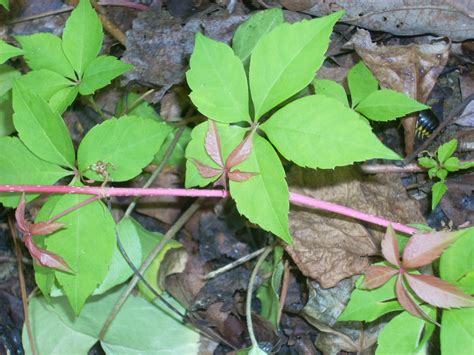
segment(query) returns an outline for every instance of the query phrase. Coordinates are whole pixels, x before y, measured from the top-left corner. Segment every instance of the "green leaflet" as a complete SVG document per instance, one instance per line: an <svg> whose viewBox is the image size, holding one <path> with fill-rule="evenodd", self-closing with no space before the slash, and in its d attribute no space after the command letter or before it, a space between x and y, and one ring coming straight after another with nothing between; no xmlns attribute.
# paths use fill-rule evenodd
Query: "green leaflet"
<svg viewBox="0 0 474 355"><path fill-rule="evenodd" d="M429 107L414 100L402 93L393 90L383 89L372 93L360 102L355 109L358 112L370 119L376 121L389 121L417 111L428 109Z"/></svg>
<svg viewBox="0 0 474 355"><path fill-rule="evenodd" d="M57 73L65 77L75 80L76 77L72 66L63 51L62 42L60 38L50 33L38 33L26 36L17 36L16 38L21 45L24 52L24 57L29 67L34 70L46 69Z"/></svg>
<svg viewBox="0 0 474 355"><path fill-rule="evenodd" d="M101 48L104 35L102 29L102 25L97 14L93 9L89 0L81 0L68 19L65 26L62 39L63 39L62 47L65 54L74 69L77 73L81 78L89 64L94 60L99 53Z"/></svg>
<svg viewBox="0 0 474 355"><path fill-rule="evenodd" d="M403 310L396 299L395 288L396 277L394 277L381 287L371 290L361 288L363 277L360 277L357 282L357 288L352 292L350 300L343 312L338 319L340 321L362 321L371 322L383 315L394 311Z"/></svg>
<svg viewBox="0 0 474 355"><path fill-rule="evenodd" d="M276 27L284 22L283 10L276 8L267 10L261 11L254 14L247 20L239 26L235 33L232 44L235 53L241 60L246 67L249 63L250 55L261 37L272 31Z"/></svg>
<svg viewBox="0 0 474 355"><path fill-rule="evenodd" d="M348 73L347 79L349 88L351 95L352 108L356 107L361 101L374 92L378 90L378 81L364 63L365 62L361 61L353 66Z"/></svg>
<svg viewBox="0 0 474 355"><path fill-rule="evenodd" d="M8 12L9 9L9 0L0 0L0 5L4 7Z"/></svg>
<svg viewBox="0 0 474 355"><path fill-rule="evenodd" d="M455 283L460 280L463 276L472 271L474 271L474 226L463 231L461 231L457 241L442 254L440 260L440 275L442 279L452 283Z"/></svg>
<svg viewBox="0 0 474 355"><path fill-rule="evenodd" d="M104 339L100 340L101 345L107 354L124 355L154 354L161 355L173 353L194 354L198 352L200 336L166 308L162 303L158 302L151 304L142 298L132 295L126 301L111 326ZM103 323L124 290L124 286L112 290L104 295L91 297L91 301L86 304L80 316L76 317L70 310L64 297L56 298L49 303L42 297L34 297L29 304L29 312L35 341L40 354L57 355L69 354L73 355L86 354L93 344L98 341L98 334ZM31 354L27 332L24 327L22 337L26 354ZM177 309L184 309L173 299L167 298Z"/></svg>
<svg viewBox="0 0 474 355"><path fill-rule="evenodd" d="M268 34L262 37L255 47L251 58L249 78L251 92L255 110L255 119L259 119L265 113L301 90L311 82L316 72L323 63L324 55L329 43L329 39L333 26L342 15L342 11L330 15L309 21L304 21L292 24L281 24Z"/></svg>
<svg viewBox="0 0 474 355"><path fill-rule="evenodd" d="M73 103L78 94L79 90L77 86L69 86L58 91L50 98L49 103L50 107L55 111L61 114Z"/></svg>
<svg viewBox="0 0 474 355"><path fill-rule="evenodd" d="M426 342L433 332L435 327L432 323L428 323L421 319L413 316L407 312L402 312L390 321L382 330L378 338L378 345L376 351L376 355L410 354L426 354L426 349L423 348ZM422 306L423 310L431 317L434 317L435 313L434 308Z"/></svg>
<svg viewBox="0 0 474 355"><path fill-rule="evenodd" d="M13 57L18 56L23 54L23 50L19 48L12 46L8 44L2 40L0 40L0 64L4 63L8 60Z"/></svg>
<svg viewBox="0 0 474 355"><path fill-rule="evenodd" d="M462 278L457 282L457 286L458 286L463 289L466 293L470 294L474 294L474 271L470 271Z"/></svg>
<svg viewBox="0 0 474 355"><path fill-rule="evenodd" d="M74 168L75 158L75 152L69 132L63 120L59 114L53 111L43 99L18 83L15 83L13 90L13 102L14 114L13 119L15 127L19 134L20 138L28 148L41 158L49 162L70 168Z"/></svg>
<svg viewBox="0 0 474 355"><path fill-rule="evenodd" d="M351 164L355 162L375 158L391 159L396 160L400 159L398 155L383 145L371 131L371 127L361 120L357 113L346 107L337 100L321 95L312 95L297 100L287 105L278 111L260 127L268 136L280 153L300 166L315 168L332 168Z"/></svg>
<svg viewBox="0 0 474 355"><path fill-rule="evenodd" d="M208 121L207 121L200 124L194 128L191 134L191 140L187 146L185 155L187 159L186 166L186 170L185 187L188 188L196 186L202 187L206 186L217 179L205 178L201 176L198 170L192 161L192 159L196 159L205 164L217 168L217 165L210 158L205 149L205 140L208 129ZM224 160L225 161L231 152L243 139L246 131L242 128L237 126L231 126L224 124L216 123L221 140Z"/></svg>
<svg viewBox="0 0 474 355"><path fill-rule="evenodd" d="M21 76L21 73L14 68L10 66L5 64L1 64L0 67L0 137L9 135L15 131L12 119L13 114L12 103L12 98L11 89L14 81Z"/></svg>
<svg viewBox="0 0 474 355"><path fill-rule="evenodd" d="M445 163L447 159L451 157L455 152L457 148L459 142L455 139L453 139L441 145L437 150L437 156L440 163Z"/></svg>
<svg viewBox="0 0 474 355"><path fill-rule="evenodd" d="M252 222L257 224L263 229L273 233L288 243L292 243L292 238L290 234L288 224L289 202L289 193L287 184L285 178L285 173L283 167L277 154L269 142L258 135L255 135L253 141L253 150L249 158L241 164L237 166L239 170L258 173L258 175L252 177L248 180L243 182L230 181L230 192L236 203L238 211Z"/></svg>
<svg viewBox="0 0 474 355"><path fill-rule="evenodd" d="M243 65L239 58L235 55L230 47L223 43L215 41L199 33L196 34L195 48L190 60L190 69L186 74L188 84L192 90L190 97L201 113L210 118L220 122L228 123L244 121L250 121L249 110L249 104L247 80Z"/></svg>
<svg viewBox="0 0 474 355"><path fill-rule="evenodd" d="M447 192L448 188L446 184L442 181L439 181L432 185L432 203L431 207L433 211L439 203L446 192Z"/></svg>
<svg viewBox="0 0 474 355"><path fill-rule="evenodd" d="M471 355L474 348L474 329L473 325L474 313L474 308L463 308L461 309L451 309L443 310L442 317L442 324L440 337L441 339L441 350L442 354Z"/></svg>
<svg viewBox="0 0 474 355"><path fill-rule="evenodd" d="M333 98L341 102L344 106L349 107L347 96L344 87L336 82L331 80L326 80L316 79L311 83L313 83L316 95L323 95L328 97Z"/></svg>
<svg viewBox="0 0 474 355"><path fill-rule="evenodd" d="M81 95L91 95L98 89L102 88L109 84L115 78L132 69L132 65L123 62L112 56L107 56L100 56L94 59L86 69L79 85L79 91Z"/></svg>
<svg viewBox="0 0 474 355"><path fill-rule="evenodd" d="M0 64L0 96L2 96L12 89L13 83L17 78L21 77L21 73L19 71L12 67L8 65L4 64Z"/></svg>
<svg viewBox="0 0 474 355"><path fill-rule="evenodd" d="M78 164L80 172L89 179L103 181L105 176L97 173L96 166L104 165L111 180L116 182L129 180L140 174L142 169L151 162L170 131L169 127L165 124L135 116L125 116L118 119L112 118L92 128L83 139L78 150Z"/></svg>
<svg viewBox="0 0 474 355"><path fill-rule="evenodd" d="M115 224L111 214L102 202L94 201L62 217L57 221L65 223L66 227L46 237L45 244L48 250L61 256L74 271L74 275L58 271L54 271L56 278L66 294L75 313L79 314L86 300L104 279L108 271L116 241L115 234ZM57 202L53 200L54 208L45 207L50 213L49 218L90 197L89 195L62 195Z"/></svg>
<svg viewBox="0 0 474 355"><path fill-rule="evenodd" d="M16 137L2 137L0 140L0 175L0 184L5 185L5 184L46 185L52 185L60 179L72 173L58 166L47 162L39 158L26 148L24 144ZM17 207L21 194L0 193L0 202L7 207ZM27 194L27 201L31 200L37 196L36 194Z"/></svg>

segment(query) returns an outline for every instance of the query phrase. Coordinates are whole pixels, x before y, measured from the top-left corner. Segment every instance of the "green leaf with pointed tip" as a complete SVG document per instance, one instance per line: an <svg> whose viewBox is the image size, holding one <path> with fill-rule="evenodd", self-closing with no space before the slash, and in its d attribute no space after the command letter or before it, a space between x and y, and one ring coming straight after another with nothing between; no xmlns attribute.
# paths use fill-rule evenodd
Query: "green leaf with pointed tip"
<svg viewBox="0 0 474 355"><path fill-rule="evenodd" d="M256 134L253 139L253 149L249 158L237 166L240 171L259 173L246 181L240 182L230 181L230 192L232 197L236 202L238 211L252 222L257 224L263 229L272 232L283 240L288 243L292 243L292 238L290 234L288 224L289 202L289 193L287 184L285 178L285 173L279 157L269 142Z"/></svg>
<svg viewBox="0 0 474 355"><path fill-rule="evenodd" d="M434 168L438 166L437 161L432 158L428 157L420 157L418 160L418 164L423 167L428 168Z"/></svg>
<svg viewBox="0 0 474 355"><path fill-rule="evenodd" d="M359 115L336 100L322 95L311 95L295 101L287 105L278 111L260 127L268 136L270 140L284 157L301 166L315 168L332 168L352 164L353 162L376 158L391 159L395 160L400 159L398 155L383 145L371 131L371 127L359 119Z"/></svg>
<svg viewBox="0 0 474 355"><path fill-rule="evenodd" d="M56 278L66 294L75 313L79 314L86 300L104 279L108 271L116 242L115 231L115 225L112 215L102 202L94 201L56 220L63 223L67 226L44 239L47 250L61 256L73 270L73 274L55 271ZM92 196L86 195L63 195L55 204L54 208L50 212L49 218L85 200Z"/></svg>
<svg viewBox="0 0 474 355"><path fill-rule="evenodd" d="M0 40L0 64L4 63L11 58L14 57L18 56L23 54L24 52L22 49L12 46L8 44L2 40Z"/></svg>
<svg viewBox="0 0 474 355"><path fill-rule="evenodd" d="M50 98L49 103L50 107L55 111L61 114L73 103L79 92L78 86L69 86L58 91Z"/></svg>
<svg viewBox="0 0 474 355"><path fill-rule="evenodd" d="M440 336L441 344L441 354L471 355L474 348L474 329L473 325L474 313L474 308L464 308L460 309L444 309L442 315L442 323Z"/></svg>
<svg viewBox="0 0 474 355"><path fill-rule="evenodd" d="M437 150L437 156L440 163L444 163L447 159L451 157L457 149L458 143L457 139L453 139L441 145Z"/></svg>
<svg viewBox="0 0 474 355"><path fill-rule="evenodd" d="M349 107L348 98L347 100L347 95L343 86L334 81L330 80L315 79L312 83L315 89L315 93L319 95L323 95L337 100L343 104L344 106Z"/></svg>
<svg viewBox="0 0 474 355"><path fill-rule="evenodd" d="M20 138L26 146L41 158L49 162L70 168L74 168L75 158L75 153L71 137L66 125L60 115L49 107L48 103L40 97L17 82L14 84L13 93L13 104L14 112L13 121Z"/></svg>
<svg viewBox="0 0 474 355"><path fill-rule="evenodd" d="M343 312L338 319L340 321L362 321L371 322L385 314L395 311L402 310L400 304L396 301L395 288L396 277L394 277L381 287L371 290L361 288L363 283L363 277L360 277L357 282L357 288L352 292L350 300Z"/></svg>
<svg viewBox="0 0 474 355"><path fill-rule="evenodd" d="M102 44L104 35L103 33L101 21L91 5L90 0L81 0L66 22L62 38L63 41L62 46L65 54L77 74L81 78L87 68L99 54Z"/></svg>
<svg viewBox="0 0 474 355"><path fill-rule="evenodd" d="M254 14L247 20L239 26L235 33L232 44L235 53L241 60L246 67L250 61L250 56L259 40L265 35L273 30L277 26L284 23L283 11L277 7L269 10L260 11Z"/></svg>
<svg viewBox="0 0 474 355"><path fill-rule="evenodd" d="M24 50L24 57L29 67L34 70L45 69L59 74L62 76L75 80L76 78L73 68L63 51L62 42L60 38L50 33L37 33L32 35L22 36L16 36L16 38Z"/></svg>
<svg viewBox="0 0 474 355"><path fill-rule="evenodd" d="M429 106L424 105L402 93L393 90L383 89L374 92L361 101L355 108L355 110L370 119L376 121L381 121L383 122L397 119L411 113L424 110L429 108Z"/></svg>
<svg viewBox="0 0 474 355"><path fill-rule="evenodd" d="M170 131L170 127L156 121L135 116L124 116L118 119L112 118L92 128L83 139L78 150L78 166L81 173L88 178L98 181L103 181L105 177L94 171L94 167L99 163L105 164L111 181L124 181L129 180L140 174L143 168L152 161Z"/></svg>
<svg viewBox="0 0 474 355"><path fill-rule="evenodd" d="M249 110L249 104L247 80L243 65L239 58L235 55L230 47L223 43L211 39L199 33L196 33L195 47L190 60L190 69L186 74L187 81L192 91L190 97L201 113L210 118L217 121L227 123L246 121L250 121Z"/></svg>
<svg viewBox="0 0 474 355"><path fill-rule="evenodd" d="M440 181L432 185L432 210L434 210L441 200L444 195L447 191L447 185L442 181Z"/></svg>
<svg viewBox="0 0 474 355"><path fill-rule="evenodd" d="M376 352L377 355L410 354L424 354L426 350L421 353L420 345L423 345L423 338L429 337L433 332L435 327L433 324L425 322L424 320L413 316L407 312L402 312L390 321L382 330L378 338L378 344ZM435 317L435 312L434 308L422 306L422 309L431 317Z"/></svg>
<svg viewBox="0 0 474 355"><path fill-rule="evenodd" d="M363 100L378 89L378 81L372 73L367 67L363 61L360 61L349 70L347 78L349 88L351 96L351 103L353 108L359 104Z"/></svg>
<svg viewBox="0 0 474 355"><path fill-rule="evenodd" d="M468 273L474 270L474 226L458 232L462 235L459 235L455 243L450 246L441 256L439 265L441 278L451 283L455 283Z"/></svg>
<svg viewBox="0 0 474 355"><path fill-rule="evenodd" d="M4 7L8 12L9 10L9 0L0 0L0 5Z"/></svg>
<svg viewBox="0 0 474 355"><path fill-rule="evenodd" d="M123 62L112 56L107 56L103 55L94 59L86 69L79 85L79 91L81 95L91 95L97 90L102 88L111 83L112 80L133 68L133 66Z"/></svg>
<svg viewBox="0 0 474 355"><path fill-rule="evenodd" d="M324 55L328 47L330 34L334 25L343 13L338 12L331 15L308 21L304 21L292 24L281 24L268 34L262 37L253 50L250 65L250 89L255 110L255 119L259 119L264 114L276 106L300 91L312 81L316 72L324 62Z"/></svg>
<svg viewBox="0 0 474 355"><path fill-rule="evenodd" d="M0 184L5 185L11 184L20 185L52 185L60 179L73 173L64 169L54 164L49 163L39 158L35 155L16 137L2 137L0 140ZM0 202L7 207L15 207L18 205L21 193L0 193ZM38 196L37 194L26 194L27 200L29 201Z"/></svg>
<svg viewBox="0 0 474 355"><path fill-rule="evenodd" d="M208 120L195 127L191 133L191 140L188 144L185 154L187 159L186 166L186 171L185 186L188 188L196 186L203 187L218 179L206 178L202 177L192 160L192 159L196 159L202 163L212 167L218 168L217 164L211 159L205 149L205 140L208 129ZM230 126L225 124L217 123L216 124L221 140L224 161L226 160L232 151L243 139L246 131L242 128L237 126Z"/></svg>

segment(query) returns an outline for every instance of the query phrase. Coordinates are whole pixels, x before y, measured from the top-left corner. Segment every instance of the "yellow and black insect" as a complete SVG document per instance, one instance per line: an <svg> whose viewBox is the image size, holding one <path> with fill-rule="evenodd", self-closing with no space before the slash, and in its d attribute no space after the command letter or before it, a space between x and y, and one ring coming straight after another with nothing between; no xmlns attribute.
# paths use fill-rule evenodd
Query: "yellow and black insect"
<svg viewBox="0 0 474 355"><path fill-rule="evenodd" d="M417 139L423 140L430 136L433 132L439 125L439 120L432 110L425 110L420 112L418 116L415 130Z"/></svg>

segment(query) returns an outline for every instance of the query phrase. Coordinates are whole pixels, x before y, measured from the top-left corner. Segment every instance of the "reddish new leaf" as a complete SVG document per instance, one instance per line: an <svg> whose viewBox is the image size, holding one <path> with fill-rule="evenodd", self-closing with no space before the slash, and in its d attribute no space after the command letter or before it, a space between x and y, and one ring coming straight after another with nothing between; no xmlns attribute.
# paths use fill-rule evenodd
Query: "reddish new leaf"
<svg viewBox="0 0 474 355"><path fill-rule="evenodd" d="M229 180L240 182L246 181L257 174L258 173L246 172L238 170L234 170L228 174Z"/></svg>
<svg viewBox="0 0 474 355"><path fill-rule="evenodd" d="M418 268L431 263L440 256L442 252L456 240L459 234L455 232L437 232L425 234L416 234L410 238L404 250L403 257L403 262L402 264L404 268Z"/></svg>
<svg viewBox="0 0 474 355"><path fill-rule="evenodd" d="M66 272L72 273L73 272L64 260L64 259L59 256L44 249L37 247L33 242L31 234L25 235L25 245L28 249L33 259L39 264L43 266L56 269L61 271Z"/></svg>
<svg viewBox="0 0 474 355"><path fill-rule="evenodd" d="M41 222L33 224L30 228L30 231L32 235L48 235L53 233L58 230L63 228L66 224L59 222Z"/></svg>
<svg viewBox="0 0 474 355"><path fill-rule="evenodd" d="M381 286L391 279L393 276L399 272L399 270L389 267L381 265L371 265L365 273L364 282L364 286L369 289L377 288Z"/></svg>
<svg viewBox="0 0 474 355"><path fill-rule="evenodd" d="M19 203L19 204L15 212L15 217L19 230L23 233L29 233L30 224L25 218L25 213L26 201L23 193Z"/></svg>
<svg viewBox="0 0 474 355"><path fill-rule="evenodd" d="M221 144L219 133L216 125L214 121L209 120L208 131L206 136L205 147L208 154L212 159L215 162L221 167L224 167L224 161L223 163Z"/></svg>
<svg viewBox="0 0 474 355"><path fill-rule="evenodd" d="M417 305L417 304L410 295L406 289L403 283L402 276L403 275L399 274L396 284L396 293L398 301L403 308L407 311L414 316L428 321L437 324L439 327L439 324L423 311L423 309Z"/></svg>
<svg viewBox="0 0 474 355"><path fill-rule="evenodd" d="M474 298L464 293L461 289L445 281L430 275L414 275L406 273L405 277L412 290L424 301L434 306L443 308L460 307L474 307Z"/></svg>
<svg viewBox="0 0 474 355"><path fill-rule="evenodd" d="M255 130L254 128L250 133L231 153L227 159L225 166L229 171L233 167L238 165L247 159L250 155L252 151L253 145L253 137Z"/></svg>
<svg viewBox="0 0 474 355"><path fill-rule="evenodd" d="M390 224L389 225L381 243L382 253L385 259L392 264L399 267L401 266L399 250L398 243L395 232Z"/></svg>
<svg viewBox="0 0 474 355"><path fill-rule="evenodd" d="M217 169L206 165L202 163L196 159L192 159L193 164L194 163L198 170L201 176L205 178L213 178L218 176L223 173L222 169Z"/></svg>

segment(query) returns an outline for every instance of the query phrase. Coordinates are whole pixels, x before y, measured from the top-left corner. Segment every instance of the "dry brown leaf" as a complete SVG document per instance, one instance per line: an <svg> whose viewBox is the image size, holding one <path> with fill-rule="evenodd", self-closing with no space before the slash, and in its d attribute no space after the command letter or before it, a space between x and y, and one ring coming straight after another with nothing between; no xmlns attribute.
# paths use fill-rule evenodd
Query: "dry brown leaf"
<svg viewBox="0 0 474 355"><path fill-rule="evenodd" d="M367 256L380 254L380 243L384 232L383 228L372 225L364 225L355 220L326 212L311 210L300 207L293 207L290 213L290 227L294 240L294 245L285 247L303 274L320 282L323 287L331 287L344 278L363 273L368 265ZM306 170L294 167L288 176L290 191L299 193L346 206L402 223L415 223L424 221L417 202L409 198L397 175L388 174L368 177L361 174L356 167L345 167L332 170Z"/></svg>
<svg viewBox="0 0 474 355"><path fill-rule="evenodd" d="M424 0L412 1L402 0L380 1L352 0L334 0L330 1L322 0L299 0L295 1L287 0L280 0L281 4L289 9L317 16L323 16L339 10L345 10L345 15L342 19L342 22L377 31L383 31L402 36L425 34L431 33L440 36L446 36L456 41L461 41L474 38L474 2L470 0Z"/></svg>
<svg viewBox="0 0 474 355"><path fill-rule="evenodd" d="M369 32L364 30L359 30L346 45L353 45L359 55L377 78L382 87L402 92L419 101L425 103L434 86L439 75L442 71L448 60L450 45L449 41L443 40L430 44L415 45L417 44L389 46L378 46L372 42ZM413 151L417 114L406 117L402 121L405 133L405 143L406 153L409 154Z"/></svg>

